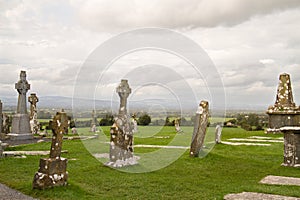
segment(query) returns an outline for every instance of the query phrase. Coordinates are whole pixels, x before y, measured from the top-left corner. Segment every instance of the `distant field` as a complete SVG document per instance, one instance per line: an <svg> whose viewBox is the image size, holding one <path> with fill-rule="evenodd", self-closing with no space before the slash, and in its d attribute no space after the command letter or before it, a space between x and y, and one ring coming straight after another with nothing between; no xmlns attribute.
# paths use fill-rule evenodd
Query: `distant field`
<svg viewBox="0 0 300 200"><path fill-rule="evenodd" d="M299 187L294 186L283 186L263 185L258 183L262 178L270 174L276 175L300 177L299 169L280 166L283 160L283 143L274 143L270 146L265 147L257 146L232 146L221 144L215 145L210 153L203 158L189 158L188 150L171 165L154 172L135 174L122 172L106 167L89 153L89 152L80 140L64 140L63 149L70 152L62 156L68 158L69 186L44 190L32 190L32 183L33 177L39 166L39 159L47 156L27 156L27 158L16 158L10 157L0 159L0 182L39 199L223 199L224 194L244 192L257 192L300 197ZM135 144L144 144L167 145L176 134L173 127L140 127L140 134L136 134ZM266 136L263 131L257 131L249 132L239 128L224 128L222 137L223 141L232 138L246 138L252 136ZM44 143L34 144L12 147L6 150L50 150L50 142ZM190 141L193 127L183 127L185 133L180 136ZM135 148L136 154L150 153L154 150L149 148ZM99 132L99 138L109 136L109 127L102 127L103 135ZM81 135L91 135L87 128L78 130ZM97 140L90 140L91 144L95 143L101 148L107 148L103 143L97 143ZM270 137L282 137L282 135L266 135ZM152 136L170 136L170 137L158 138ZM158 159L153 159L154 164Z"/></svg>

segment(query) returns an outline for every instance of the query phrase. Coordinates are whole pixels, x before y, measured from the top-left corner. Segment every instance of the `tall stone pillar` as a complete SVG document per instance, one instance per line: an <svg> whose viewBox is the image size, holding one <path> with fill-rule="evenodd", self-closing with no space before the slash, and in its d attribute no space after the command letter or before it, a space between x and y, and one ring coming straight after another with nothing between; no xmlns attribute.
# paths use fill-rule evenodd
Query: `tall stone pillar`
<svg viewBox="0 0 300 200"><path fill-rule="evenodd" d="M273 133L280 132L280 128L282 127L289 126L300 126L300 109L298 105L297 107L293 99L292 86L289 74L284 73L279 76L279 82L277 91L276 100L274 105L269 107L267 111L267 113L269 116L269 126L267 130L267 133Z"/></svg>
<svg viewBox="0 0 300 200"><path fill-rule="evenodd" d="M67 184L68 172L66 171L67 165L67 159L61 157L62 144L63 138L63 134L66 134L69 125L68 118L65 112L62 111L57 113L53 119L52 126L52 130L53 134L50 152L50 158L44 158L40 159L39 171L35 174L33 182L33 188L39 189L43 189L52 187L57 186L63 186Z"/></svg>
<svg viewBox="0 0 300 200"><path fill-rule="evenodd" d="M93 132L97 132L98 131L97 128L97 119L96 114L94 109L92 112L92 118L91 127L90 131Z"/></svg>
<svg viewBox="0 0 300 200"><path fill-rule="evenodd" d="M120 167L137 164L137 162L133 154L133 125L130 121L130 119L127 115L127 99L130 93L131 93L131 89L128 84L128 80L121 80L120 84L116 90L120 98L120 104L119 113L115 120L115 121L110 130L111 137L110 142L110 161L105 165L116 167Z"/></svg>
<svg viewBox="0 0 300 200"><path fill-rule="evenodd" d="M193 157L198 157L199 153L203 146L208 124L209 114L209 103L206 101L201 101L199 105L198 109L196 113L196 117L195 122L194 129L192 137L191 145L190 150L190 156Z"/></svg>
<svg viewBox="0 0 300 200"><path fill-rule="evenodd" d="M17 90L19 94L18 98L17 113L13 116L12 123L12 129L10 134L8 134L12 140L22 140L31 139L34 137L33 136L30 129L29 116L27 112L27 101L26 94L30 88L30 83L29 85L26 79L26 73L25 71L21 71L20 75L20 79L15 85L15 89Z"/></svg>

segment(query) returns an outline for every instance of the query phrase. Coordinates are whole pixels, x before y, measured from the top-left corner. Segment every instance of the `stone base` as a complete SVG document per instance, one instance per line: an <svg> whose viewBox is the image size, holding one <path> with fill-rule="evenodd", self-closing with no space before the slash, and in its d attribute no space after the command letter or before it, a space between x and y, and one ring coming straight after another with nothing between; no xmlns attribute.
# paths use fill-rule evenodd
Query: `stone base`
<svg viewBox="0 0 300 200"><path fill-rule="evenodd" d="M8 134L12 140L23 140L32 139L33 137L30 127L29 118L28 114L16 114L13 116L12 123L12 129L10 134Z"/></svg>
<svg viewBox="0 0 300 200"><path fill-rule="evenodd" d="M21 134L11 133L6 135L10 137L8 138L11 140L29 140L34 139L33 135L31 133Z"/></svg>
<svg viewBox="0 0 300 200"><path fill-rule="evenodd" d="M36 189L44 189L53 187L58 186L63 186L67 185L68 172L66 171L67 165L67 159L61 158L56 159L46 158L42 158L44 159L40 159L40 166L38 172L35 174L33 182L33 188Z"/></svg>

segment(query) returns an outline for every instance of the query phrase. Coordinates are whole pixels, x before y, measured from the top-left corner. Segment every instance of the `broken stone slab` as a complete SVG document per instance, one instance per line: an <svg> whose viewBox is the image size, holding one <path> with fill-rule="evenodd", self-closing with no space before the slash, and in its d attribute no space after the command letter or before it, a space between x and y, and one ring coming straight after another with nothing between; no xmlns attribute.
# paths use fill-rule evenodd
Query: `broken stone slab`
<svg viewBox="0 0 300 200"><path fill-rule="evenodd" d="M279 185L291 185L300 186L300 178L291 177L277 176L270 175L268 176L267 176L260 181L260 183L264 184Z"/></svg>
<svg viewBox="0 0 300 200"><path fill-rule="evenodd" d="M3 154L6 157L11 156L26 155L49 155L50 153L50 151L4 151ZM68 153L68 151L67 150L63 150L62 153Z"/></svg>
<svg viewBox="0 0 300 200"><path fill-rule="evenodd" d="M280 195L268 194L261 193L249 192L241 192L243 193L232 194L228 194L224 196L224 200L256 200L260 199L267 200L300 200L300 198L294 197L284 196Z"/></svg>
<svg viewBox="0 0 300 200"><path fill-rule="evenodd" d="M221 144L231 145L236 146L240 146L244 145L245 146L271 146L271 144L257 143L248 143L234 142L222 141Z"/></svg>

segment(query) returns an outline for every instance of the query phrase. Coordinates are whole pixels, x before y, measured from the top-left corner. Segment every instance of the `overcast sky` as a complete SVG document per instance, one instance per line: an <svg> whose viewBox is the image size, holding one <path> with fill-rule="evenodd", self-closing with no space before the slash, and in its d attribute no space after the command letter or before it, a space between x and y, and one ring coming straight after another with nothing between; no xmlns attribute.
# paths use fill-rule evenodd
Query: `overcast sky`
<svg viewBox="0 0 300 200"><path fill-rule="evenodd" d="M31 92L36 92L40 96L54 96L58 95L72 97L77 74L87 58L99 45L120 33L138 28L151 27L166 28L180 33L194 41L204 49L215 65L223 82L226 95L226 102L228 107L251 108L267 106L274 104L279 74L285 72L291 74L295 102L300 105L300 0L294 0L146 0L72 0L68 1L0 0L0 97L18 95L13 84L19 80L19 70L26 70L28 79L31 85ZM134 52L115 61L106 71L105 79L99 82L98 89L91 88L92 92L96 91L96 98L109 98L120 79L125 77L129 79L129 83L138 83L132 85L136 100L148 97L159 98L166 88L148 85L139 88L140 79L151 82L151 78L158 74L176 89L186 91L185 85L189 85L194 90L211 90L205 87L205 80L197 80L188 64L177 57L165 52L146 51ZM214 78L217 74L208 74L203 76ZM180 94L185 94L187 98L193 98L188 92ZM127 66L127 71L121 73L123 67ZM170 74L170 69L174 69L175 75ZM162 67L160 72L158 64L167 68ZM203 93L203 99L208 98Z"/></svg>

